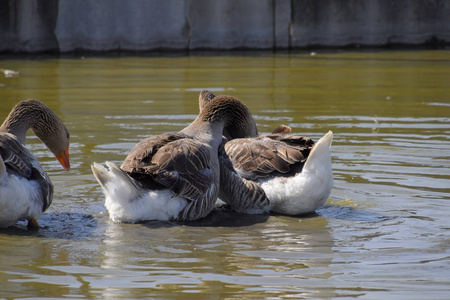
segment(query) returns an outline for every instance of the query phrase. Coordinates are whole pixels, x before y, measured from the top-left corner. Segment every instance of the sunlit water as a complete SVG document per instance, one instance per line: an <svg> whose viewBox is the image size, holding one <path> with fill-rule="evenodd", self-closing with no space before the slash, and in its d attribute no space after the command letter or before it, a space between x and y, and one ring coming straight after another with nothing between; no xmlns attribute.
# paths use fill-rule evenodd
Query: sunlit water
<svg viewBox="0 0 450 300"><path fill-rule="evenodd" d="M450 287L449 235L450 182L450 51L345 52L318 53L280 53L250 52L224 55L210 54L174 55L162 57L95 57L21 59L13 58L0 60L0 68L20 72L16 77L0 76L0 116L2 121L19 99L36 98L47 103L65 122L71 133L71 171L65 172L40 141L30 133L28 145L39 158L55 185L55 197L52 205L40 220L42 228L37 231L28 231L24 222L0 231L0 298L67 298L244 299L332 298L389 299L448 299ZM332 148L334 177L334 188L326 205L320 208L314 216L302 217L238 215L227 211L217 211L204 220L190 223L152 222L141 224L116 224L108 220L102 193L90 170L90 163L108 160L120 163L137 141L148 136L181 129L193 120L198 111L197 95L204 87L218 94L229 94L244 100L254 115L260 132L265 133L282 123L291 126L294 132L317 139L331 129L335 135Z"/></svg>

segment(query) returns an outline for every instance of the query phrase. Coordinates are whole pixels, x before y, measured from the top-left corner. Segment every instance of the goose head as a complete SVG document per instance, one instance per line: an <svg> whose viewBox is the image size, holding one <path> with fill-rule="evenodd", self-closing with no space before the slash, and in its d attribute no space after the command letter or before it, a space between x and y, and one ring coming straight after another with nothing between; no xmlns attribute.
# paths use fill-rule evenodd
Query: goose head
<svg viewBox="0 0 450 300"><path fill-rule="evenodd" d="M14 135L24 144L26 144L26 132L30 127L34 132L56 157L65 170L69 170L70 168L69 154L70 134L64 124L52 110L43 103L33 99L20 102L14 107L0 128L1 131L10 133Z"/></svg>
<svg viewBox="0 0 450 300"><path fill-rule="evenodd" d="M224 134L227 138L234 139L248 136L248 134L257 134L257 128L252 116L247 106L241 101L235 97L225 95L221 95L216 97L205 106L203 108L200 114L202 116L202 120L206 122L216 122L220 120L224 120Z"/></svg>
<svg viewBox="0 0 450 300"><path fill-rule="evenodd" d="M271 133L274 134L289 134L292 130L293 129L289 126L283 124L281 125L280 125L274 129Z"/></svg>
<svg viewBox="0 0 450 300"><path fill-rule="evenodd" d="M249 137L256 136L258 135L256 124L251 113L246 105L236 97L228 96L224 95L216 96L208 90L201 90L199 97L199 106L200 114L204 111L209 104L217 101L225 103L231 101L240 104L232 104L232 106L235 105L236 109L239 107L241 111L239 112L238 116L225 126L223 131L223 135L229 139Z"/></svg>
<svg viewBox="0 0 450 300"><path fill-rule="evenodd" d="M214 94L208 90L202 90L199 95L198 101L199 103L199 112L201 113L204 107L212 100L216 97L215 94Z"/></svg>

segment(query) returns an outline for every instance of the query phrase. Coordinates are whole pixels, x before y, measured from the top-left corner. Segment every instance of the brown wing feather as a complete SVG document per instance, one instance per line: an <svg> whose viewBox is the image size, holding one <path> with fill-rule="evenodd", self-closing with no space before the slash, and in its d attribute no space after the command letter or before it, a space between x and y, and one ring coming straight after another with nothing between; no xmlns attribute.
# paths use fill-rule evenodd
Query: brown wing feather
<svg viewBox="0 0 450 300"><path fill-rule="evenodd" d="M191 201L180 213L179 220L193 220L205 216L213 209L215 198L210 196L215 193L214 178L210 166L209 147L182 133L169 133L158 136L152 137L145 139L136 145L122 164L121 169L125 171L138 182L141 187L152 189L169 189L176 195Z"/></svg>
<svg viewBox="0 0 450 300"><path fill-rule="evenodd" d="M18 175L29 179L32 173L31 158L31 154L14 135L7 133L0 133L0 154L5 164L11 168Z"/></svg>
<svg viewBox="0 0 450 300"><path fill-rule="evenodd" d="M269 200L261 186L254 182L243 178L238 175L233 167L231 162L222 148L219 153L221 184L219 198L228 204L237 211L245 213L249 210L255 209L264 210L269 206Z"/></svg>
<svg viewBox="0 0 450 300"><path fill-rule="evenodd" d="M125 159L121 166L121 169L129 173L133 173L135 172L147 174L146 170L151 163L153 156L157 153L159 149L163 147L169 143L181 139L188 137L184 134L178 133L166 133L161 135L149 137L143 140L136 144Z"/></svg>
<svg viewBox="0 0 450 300"><path fill-rule="evenodd" d="M34 180L38 182L41 193L41 198L43 210L44 211L50 206L53 196L53 186L49 177L42 168L37 160L27 148L13 135L8 133L0 132L0 154L4 163L7 167L7 172L11 173L29 180Z"/></svg>
<svg viewBox="0 0 450 300"><path fill-rule="evenodd" d="M252 138L236 139L227 142L224 148L226 153L232 162L234 167L241 176L247 179L254 180L258 178L265 177L272 175L288 175L294 173L300 172L314 142L310 139L294 135L284 134L269 134Z"/></svg>
<svg viewBox="0 0 450 300"><path fill-rule="evenodd" d="M306 137L293 134L268 134L266 135L261 135L259 136L260 138L267 137L271 139L280 141L285 142L291 145L291 146L304 147L311 147L313 146L315 142L311 139Z"/></svg>

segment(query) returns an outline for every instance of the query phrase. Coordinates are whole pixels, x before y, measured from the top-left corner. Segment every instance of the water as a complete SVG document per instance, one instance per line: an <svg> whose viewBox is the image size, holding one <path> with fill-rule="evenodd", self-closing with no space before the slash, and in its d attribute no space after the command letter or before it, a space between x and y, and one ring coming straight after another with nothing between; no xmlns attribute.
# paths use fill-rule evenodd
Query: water
<svg viewBox="0 0 450 300"><path fill-rule="evenodd" d="M449 254L450 160L450 51L319 52L315 53L282 53L250 52L226 54L197 53L187 56L174 54L161 57L126 57L12 58L0 60L0 68L18 71L18 77L0 77L0 120L4 119L13 105L21 99L36 98L47 103L65 122L71 133L71 170L66 172L31 132L29 136L29 147L39 158L55 185L54 203L40 220L42 228L36 231L27 230L24 222L0 231L0 298L38 298L219 299L355 298L360 299L448 299L450 287ZM254 114L260 133L266 133L281 123L291 126L295 132L317 139L331 129L335 134L332 150L335 183L329 201L312 216L302 217L238 215L227 211L216 211L204 220L190 223L152 222L141 224L115 224L108 220L101 191L90 170L90 163L108 160L120 163L137 141L147 136L181 129L193 120L198 111L197 95L205 87L218 94L230 94L243 100Z"/></svg>

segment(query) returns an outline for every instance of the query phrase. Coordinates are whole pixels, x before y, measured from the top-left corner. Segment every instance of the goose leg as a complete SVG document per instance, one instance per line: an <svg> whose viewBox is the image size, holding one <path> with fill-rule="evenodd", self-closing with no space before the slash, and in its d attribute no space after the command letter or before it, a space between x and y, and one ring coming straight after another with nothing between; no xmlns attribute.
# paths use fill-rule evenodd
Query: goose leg
<svg viewBox="0 0 450 300"><path fill-rule="evenodd" d="M29 220L28 218L28 223L27 227L30 229L36 229L40 228L40 226L36 218L30 218Z"/></svg>

